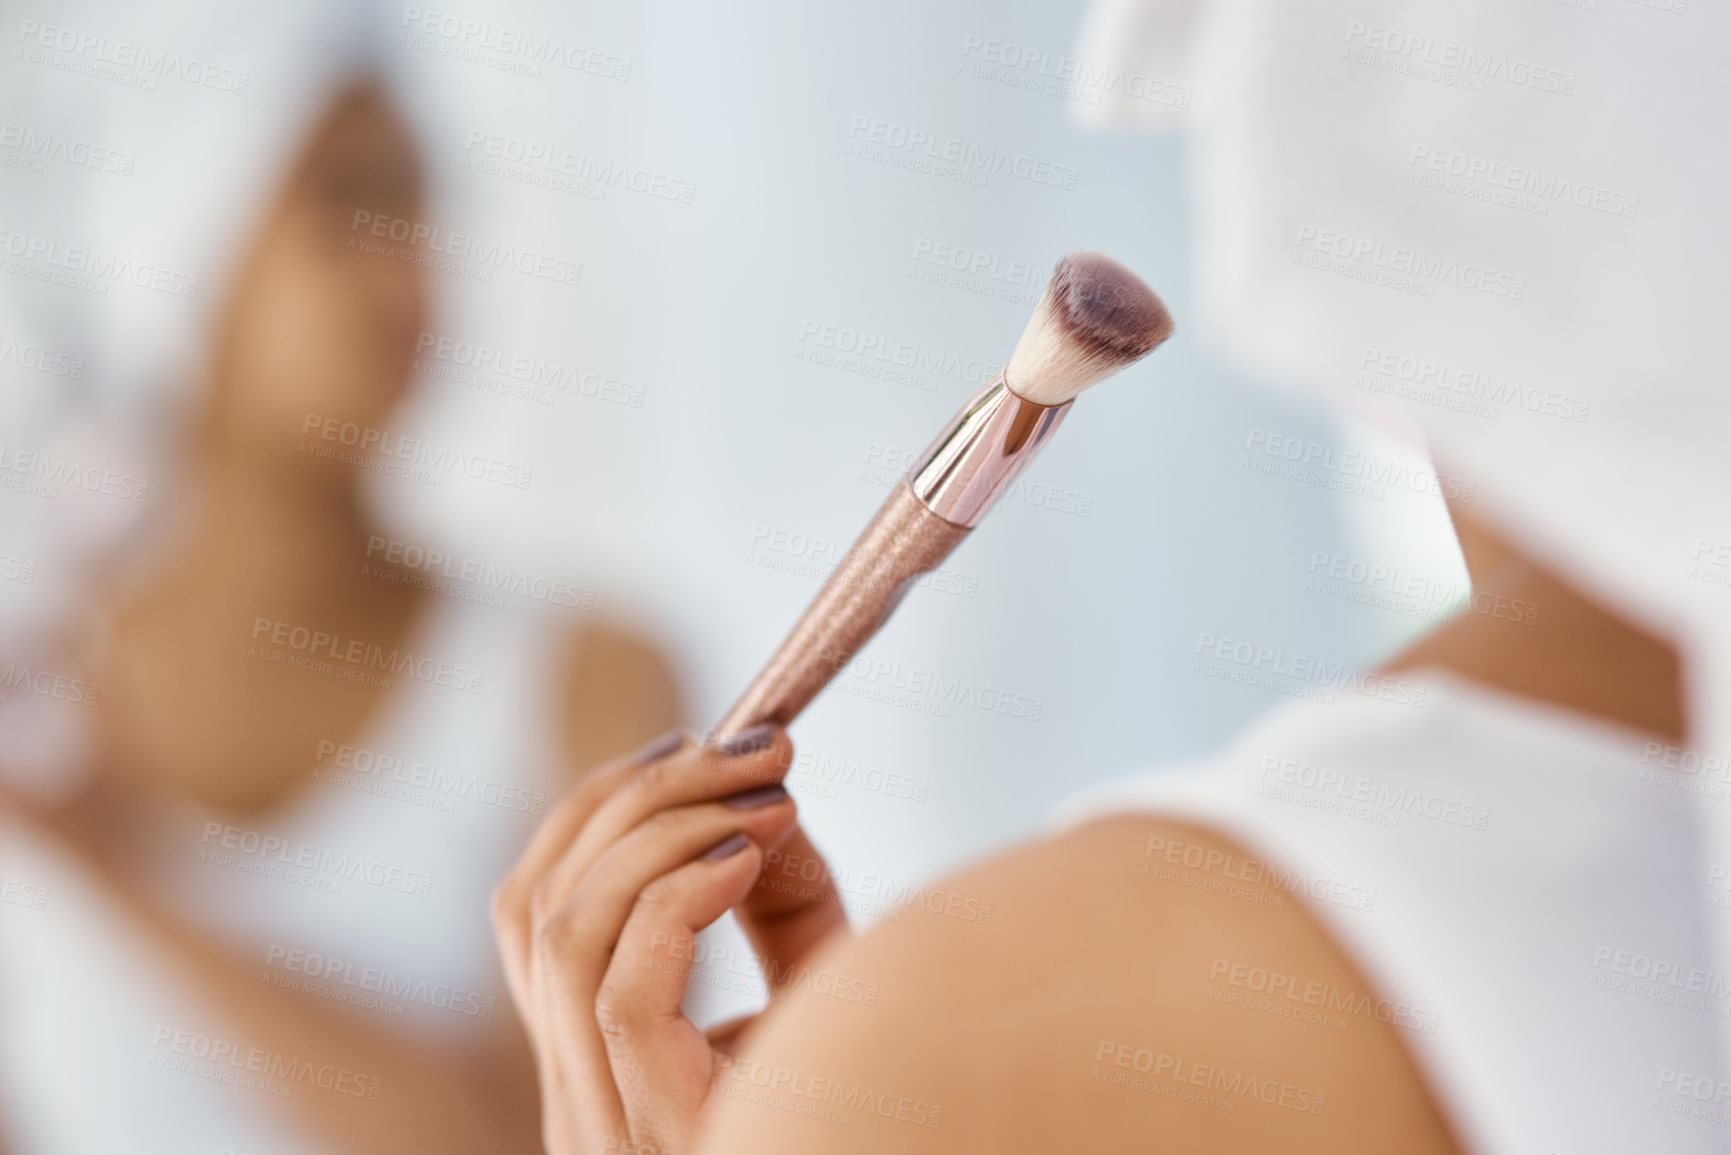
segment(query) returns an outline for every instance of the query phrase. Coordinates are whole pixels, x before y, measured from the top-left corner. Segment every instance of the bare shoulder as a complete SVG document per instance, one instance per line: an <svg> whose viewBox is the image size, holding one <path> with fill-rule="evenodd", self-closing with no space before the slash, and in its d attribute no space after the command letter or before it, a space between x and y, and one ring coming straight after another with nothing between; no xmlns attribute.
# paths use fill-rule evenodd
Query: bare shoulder
<svg viewBox="0 0 1731 1155"><path fill-rule="evenodd" d="M1236 845L1199 827L1128 815L1025 846L927 889L899 917L827 952L750 1038L744 1054L719 1071L703 1149L706 1155L881 1152L1211 1151L1228 1152L1454 1152L1457 1148L1378 999L1306 909L1284 890L1260 882Z"/></svg>
<svg viewBox="0 0 1731 1155"><path fill-rule="evenodd" d="M595 617L569 627L561 651L555 707L564 756L574 776L628 752L681 723L682 707L676 673L668 655L650 638L623 625Z"/></svg>

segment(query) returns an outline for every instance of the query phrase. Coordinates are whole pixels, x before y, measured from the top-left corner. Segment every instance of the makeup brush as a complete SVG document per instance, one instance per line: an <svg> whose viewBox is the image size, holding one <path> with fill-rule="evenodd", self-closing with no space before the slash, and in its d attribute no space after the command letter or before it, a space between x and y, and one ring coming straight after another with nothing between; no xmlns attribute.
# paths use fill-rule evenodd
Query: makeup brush
<svg viewBox="0 0 1731 1155"><path fill-rule="evenodd" d="M1101 253L1071 253L1059 263L1005 369L964 405L894 491L835 571L770 662L713 732L718 739L767 720L788 725L887 620L917 576L935 569L969 533L1056 430L1079 393L1148 354L1173 333L1173 322L1159 298L1134 274Z"/></svg>

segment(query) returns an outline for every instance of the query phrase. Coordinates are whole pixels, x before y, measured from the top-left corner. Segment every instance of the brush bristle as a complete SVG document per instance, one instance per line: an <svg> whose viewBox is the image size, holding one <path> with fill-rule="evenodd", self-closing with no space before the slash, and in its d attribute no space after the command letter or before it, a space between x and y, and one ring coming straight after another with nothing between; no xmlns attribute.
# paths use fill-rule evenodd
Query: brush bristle
<svg viewBox="0 0 1731 1155"><path fill-rule="evenodd" d="M1147 355L1174 332L1174 324L1164 305L1149 287L1122 265L1098 252L1073 253L1060 261L1010 361L1006 375L1009 389L1026 400L1048 406L1063 404L1093 384Z"/></svg>

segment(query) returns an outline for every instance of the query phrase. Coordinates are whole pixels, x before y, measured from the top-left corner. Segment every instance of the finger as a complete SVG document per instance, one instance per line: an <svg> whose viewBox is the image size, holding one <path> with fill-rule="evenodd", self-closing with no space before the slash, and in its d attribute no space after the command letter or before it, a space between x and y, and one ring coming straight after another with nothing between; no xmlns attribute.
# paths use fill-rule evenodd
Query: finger
<svg viewBox="0 0 1731 1155"><path fill-rule="evenodd" d="M581 1151L576 1123L555 1054L549 1049L549 1061L537 1060L538 1085L542 1108L542 1138L543 1146L548 1155L561 1155Z"/></svg>
<svg viewBox="0 0 1731 1155"><path fill-rule="evenodd" d="M563 799L539 828L517 864L493 896L492 915L511 998L525 1024L535 1053L543 1111L544 1142L551 1152L568 1150L573 1124L557 1061L546 1040L548 1025L538 1008L544 1001L538 994L531 967L532 899L535 888L549 866L558 859L598 805L640 767L677 752L690 742L687 733L676 730L594 773Z"/></svg>
<svg viewBox="0 0 1731 1155"><path fill-rule="evenodd" d="M718 844L742 837L764 846L778 843L795 824L796 812L791 797L778 786L751 797L659 811L608 848L568 895L538 912L532 984L540 1014L548 1070L556 1067L563 1082L562 1101L575 1125L599 1142L618 1132L592 1132L593 1122L618 1123L617 1091L602 1033L592 1011L620 935L640 896L660 879ZM677 945L670 954L690 953ZM553 1093L544 1080L544 1093Z"/></svg>
<svg viewBox="0 0 1731 1155"><path fill-rule="evenodd" d="M767 850L763 872L735 912L736 919L752 944L771 995L797 981L807 959L827 937L847 929L847 915L831 872L801 828L796 827L783 843Z"/></svg>
<svg viewBox="0 0 1731 1155"><path fill-rule="evenodd" d="M526 977L532 927L531 900L545 873L562 856L594 811L637 770L650 763L675 754L689 744L689 735L676 729L634 753L591 774L553 809L531 840L523 854L492 898L492 917L505 965L508 986L520 1013L528 1012Z"/></svg>
<svg viewBox="0 0 1731 1155"><path fill-rule="evenodd" d="M611 795L574 842L569 853L548 876L543 900L546 911L558 907L605 846L617 824L640 821L649 808L699 796L712 797L744 782L780 781L792 763L792 748L782 727L767 724L749 729L715 750L695 746L648 769ZM772 992L789 985L819 943L847 926L846 912L828 867L802 831L796 829L783 845L768 847L764 875L737 913Z"/></svg>
<svg viewBox="0 0 1731 1155"><path fill-rule="evenodd" d="M607 848L658 811L748 793L757 788L778 785L792 763L792 748L783 729L766 725L743 732L729 744L716 748L690 747L644 768L606 798L543 879L537 896L543 914L556 908Z"/></svg>
<svg viewBox="0 0 1731 1155"><path fill-rule="evenodd" d="M669 956L658 945L692 938L745 896L762 865L762 850L749 840L730 840L649 884L641 893L625 925L595 1001L596 1020L601 1026L613 1077L635 1139L651 1141L659 1149L688 1150L693 1123L708 1094L714 1063L708 1039L680 1010L692 964L690 952Z"/></svg>
<svg viewBox="0 0 1731 1155"><path fill-rule="evenodd" d="M629 1135L626 1112L607 1066L606 1053L594 1020L593 997L580 993L590 983L566 959L583 954L576 927L558 916L537 925L530 954L528 982L534 1008L524 1016L536 1023L537 1063L543 1099L544 1140L550 1152L560 1152L554 1141L565 1139L572 1151L603 1150L608 1142Z"/></svg>
<svg viewBox="0 0 1731 1155"><path fill-rule="evenodd" d="M644 890L661 877L735 835L743 835L759 848L780 845L796 826L796 804L783 787L771 786L722 800L658 811L608 848L566 894L544 889L537 897L539 925L559 915L569 935L565 969L591 973L598 987L627 919Z"/></svg>

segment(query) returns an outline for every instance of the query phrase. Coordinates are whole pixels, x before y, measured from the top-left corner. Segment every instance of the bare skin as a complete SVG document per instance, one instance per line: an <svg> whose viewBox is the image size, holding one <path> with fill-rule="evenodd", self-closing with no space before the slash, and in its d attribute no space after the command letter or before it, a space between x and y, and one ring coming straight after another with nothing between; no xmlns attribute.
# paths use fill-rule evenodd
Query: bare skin
<svg viewBox="0 0 1731 1155"><path fill-rule="evenodd" d="M351 249L353 210L422 219L421 180L413 141L389 105L373 90L346 92L325 116L263 219L221 319L204 404L181 457L191 468L191 499L158 563L109 596L107 644L91 660L91 679L102 686L100 752L91 789L74 806L49 814L14 808L84 861L117 903L248 1042L283 1054L340 1064L378 1077L385 1091L377 1101L332 1094L296 1094L288 1103L333 1150L358 1152L534 1151L538 1127L533 1066L521 1032L505 1015L461 1048L442 1049L394 1029L374 1014L259 981L257 959L237 956L155 901L137 885L136 825L154 797L177 796L235 823L277 810L306 789L317 743L361 738L395 691L261 662L247 653L257 618L280 620L393 649L408 647L432 607L414 586L363 574L368 538L377 532L360 499L361 470L299 451L306 413L380 428L410 388L415 339L426 325L428 289L423 268ZM653 644L625 629L599 621L571 626L558 681L546 702L573 777L676 723L680 709L671 670Z"/></svg>
<svg viewBox="0 0 1731 1155"><path fill-rule="evenodd" d="M1453 521L1478 593L1539 607L1535 625L1510 628L1509 621L1487 614L1467 614L1425 637L1388 664L1394 670L1438 665L1488 685L1682 743L1686 734L1682 661L1673 646L1594 602L1562 578L1533 563L1460 508L1452 508Z"/></svg>
<svg viewBox="0 0 1731 1155"><path fill-rule="evenodd" d="M718 1155L986 1152L1452 1153L1461 1150L1393 1025L1367 1018L1339 1031L1246 1011L1205 997L1212 960L1228 957L1374 997L1375 993L1306 908L1270 888L1262 901L1238 901L1142 875L1151 836L1243 856L1244 850L1210 830L1145 816L1117 817L1017 848L932 886L991 918L951 917L918 904L859 939L838 930L819 951L798 956L809 972L870 984L871 1005L799 981L742 1036L732 1031L701 1042L677 1008L691 966L665 949L737 902L746 912L769 889L796 924L833 902L822 883L781 888L773 865L747 890L741 883L776 846L787 862L799 828L739 821L706 826L705 837L740 830L752 844L722 863L696 859L672 837L657 839L655 823L738 789L738 775L708 773L682 753L646 768L610 767L588 790L637 794L629 806L598 797L573 801L548 823L500 896L494 912L518 1004L535 1038L548 1098L548 1149L558 1155L610 1151ZM1502 691L1677 741L1686 734L1680 659L1672 646L1600 605L1456 508L1462 546L1479 594L1518 597L1539 607L1538 627L1471 612L1454 619L1387 667L1439 666ZM1283 1103L1242 1102L1229 1112L1112 1082L1144 1072L1142 1053L1281 1085ZM870 1089L874 1109L849 1109L845 1125L798 1110L829 1084ZM633 874L602 856L609 841L649 860ZM571 816L571 811L655 815L635 827Z"/></svg>

